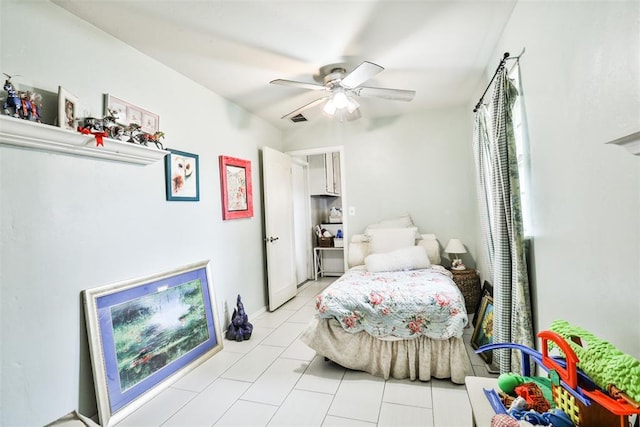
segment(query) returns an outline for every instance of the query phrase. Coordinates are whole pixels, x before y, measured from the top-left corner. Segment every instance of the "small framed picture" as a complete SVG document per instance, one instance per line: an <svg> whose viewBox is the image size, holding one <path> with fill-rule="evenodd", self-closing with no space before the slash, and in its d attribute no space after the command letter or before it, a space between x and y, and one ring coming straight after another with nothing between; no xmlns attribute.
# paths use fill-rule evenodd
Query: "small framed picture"
<svg viewBox="0 0 640 427"><path fill-rule="evenodd" d="M76 125L78 102L78 98L59 85L58 90L58 126L67 130L76 130Z"/></svg>
<svg viewBox="0 0 640 427"><path fill-rule="evenodd" d="M129 124L135 124L141 126L142 120L142 112L136 108L132 107L127 107L126 112L126 122Z"/></svg>
<svg viewBox="0 0 640 427"><path fill-rule="evenodd" d="M477 349L484 345L493 343L493 298L489 296L482 297L478 320L471 338L471 344L474 349ZM489 351L485 352L479 354L490 365L492 361L492 353Z"/></svg>
<svg viewBox="0 0 640 427"><path fill-rule="evenodd" d="M169 153L165 157L165 167L166 197L168 201L199 201L199 155L176 150L168 149Z"/></svg>
<svg viewBox="0 0 640 427"><path fill-rule="evenodd" d="M253 216L252 184L251 171L251 161L225 156L220 156L219 161L221 185L223 216L223 220L243 218L249 218Z"/></svg>
<svg viewBox="0 0 640 427"><path fill-rule="evenodd" d="M110 427L114 425L223 348L221 325L218 318L208 261L202 261L173 270L85 290L83 296L100 425Z"/></svg>
<svg viewBox="0 0 640 427"><path fill-rule="evenodd" d="M153 135L159 131L159 116L156 114L141 108L128 102L109 94L105 94L104 99L104 112L105 116L113 113L116 117L116 123L125 126L132 124L140 126L142 131Z"/></svg>
<svg viewBox="0 0 640 427"><path fill-rule="evenodd" d="M484 281L480 298L475 308L474 314L472 322L472 325L475 326L476 324L480 309L481 304L484 297L484 296L488 296L493 297L493 287L488 281Z"/></svg>

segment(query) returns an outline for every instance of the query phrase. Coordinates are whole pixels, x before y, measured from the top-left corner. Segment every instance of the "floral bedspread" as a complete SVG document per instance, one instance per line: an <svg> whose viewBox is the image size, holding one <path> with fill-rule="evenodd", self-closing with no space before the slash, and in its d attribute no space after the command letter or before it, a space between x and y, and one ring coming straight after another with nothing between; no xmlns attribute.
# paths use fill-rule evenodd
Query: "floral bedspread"
<svg viewBox="0 0 640 427"><path fill-rule="evenodd" d="M450 273L441 267L433 267L429 269L376 273L372 273L356 268L348 271L316 297L316 308L320 318L336 318L347 332L357 333L364 330L373 336L381 338L390 336L402 338L413 338L421 335L436 339L445 339L462 336L463 329L468 321L463 296L450 277Z"/></svg>

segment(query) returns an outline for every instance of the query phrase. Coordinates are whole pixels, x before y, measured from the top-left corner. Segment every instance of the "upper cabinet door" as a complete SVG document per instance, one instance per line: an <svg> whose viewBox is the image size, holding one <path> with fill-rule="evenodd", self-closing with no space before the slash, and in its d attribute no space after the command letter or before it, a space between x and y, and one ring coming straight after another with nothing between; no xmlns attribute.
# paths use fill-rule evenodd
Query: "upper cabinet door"
<svg viewBox="0 0 640 427"><path fill-rule="evenodd" d="M340 156L337 151L336 153L331 153L312 155L308 156L310 188L310 192L312 196L339 196L341 192L340 189Z"/></svg>

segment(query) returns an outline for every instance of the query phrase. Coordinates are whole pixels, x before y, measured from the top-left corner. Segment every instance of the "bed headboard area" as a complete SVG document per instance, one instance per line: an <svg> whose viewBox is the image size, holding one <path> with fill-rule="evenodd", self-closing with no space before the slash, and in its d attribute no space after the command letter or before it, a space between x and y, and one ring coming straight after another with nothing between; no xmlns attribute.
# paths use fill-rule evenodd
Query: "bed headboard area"
<svg viewBox="0 0 640 427"><path fill-rule="evenodd" d="M382 221L368 226L362 234L357 234L352 236L349 243L348 262L349 267L365 265L365 260L369 255L378 254L393 254L412 255L406 249L416 246L422 246L425 250L430 263L438 266L441 262L439 242L434 234L424 234L420 233L409 215L404 215L399 217Z"/></svg>

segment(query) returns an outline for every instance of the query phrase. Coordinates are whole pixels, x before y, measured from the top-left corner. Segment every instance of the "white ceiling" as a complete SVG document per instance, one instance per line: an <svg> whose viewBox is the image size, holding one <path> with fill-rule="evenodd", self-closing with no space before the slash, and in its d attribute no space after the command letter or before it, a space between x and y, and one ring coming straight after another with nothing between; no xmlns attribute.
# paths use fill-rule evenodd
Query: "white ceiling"
<svg viewBox="0 0 640 427"><path fill-rule="evenodd" d="M414 90L418 93L410 103L373 98L359 98L362 115L370 118L392 116L425 109L473 104L480 95L477 88L487 65L500 60L490 56L517 0L432 1L428 0L354 0L347 1L276 0L183 0L161 1L139 0L53 0L54 3L222 96L283 129L308 125L279 119L285 114L319 97L318 92L268 84L272 80L278 78L315 83L313 77L323 65L346 62L348 71L365 60L380 64L386 69L364 85ZM328 120L318 115L309 114L311 120Z"/></svg>

